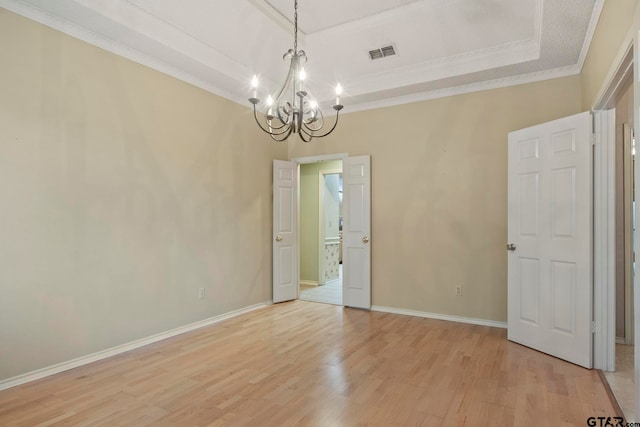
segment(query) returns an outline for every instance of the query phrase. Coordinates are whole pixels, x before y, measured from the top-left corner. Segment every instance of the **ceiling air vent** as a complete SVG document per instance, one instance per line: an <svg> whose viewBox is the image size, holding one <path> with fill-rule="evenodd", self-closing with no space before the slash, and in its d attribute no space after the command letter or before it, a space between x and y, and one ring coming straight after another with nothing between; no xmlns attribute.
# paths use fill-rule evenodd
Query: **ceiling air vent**
<svg viewBox="0 0 640 427"><path fill-rule="evenodd" d="M396 51L394 46L392 45L388 45L383 47L375 49L369 51L369 56L371 60L381 59L382 58L390 56L396 55Z"/></svg>

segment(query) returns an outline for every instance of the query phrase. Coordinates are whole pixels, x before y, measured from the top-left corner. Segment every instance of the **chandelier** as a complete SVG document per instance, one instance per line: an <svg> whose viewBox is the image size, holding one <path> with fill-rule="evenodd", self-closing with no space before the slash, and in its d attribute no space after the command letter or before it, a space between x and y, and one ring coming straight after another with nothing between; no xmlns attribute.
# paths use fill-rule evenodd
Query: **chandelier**
<svg viewBox="0 0 640 427"><path fill-rule="evenodd" d="M248 100L253 106L254 117L258 126L272 138L277 141L283 141L293 134L297 134L305 142L309 142L313 139L327 136L336 128L340 110L344 107L340 103L342 88L338 82L335 90L336 94L336 101L332 108L336 112L334 124L328 131L324 131L325 125L325 118L317 101L305 88L306 73L303 66L307 61L307 57L304 51L297 48L298 19L298 0L294 1L294 42L293 49L289 49L283 56L284 61L290 60L289 70L282 88L277 93L274 98L268 94L264 113L260 119L257 110L257 106L262 101L257 97L258 79L254 74L251 83L253 90L253 97Z"/></svg>

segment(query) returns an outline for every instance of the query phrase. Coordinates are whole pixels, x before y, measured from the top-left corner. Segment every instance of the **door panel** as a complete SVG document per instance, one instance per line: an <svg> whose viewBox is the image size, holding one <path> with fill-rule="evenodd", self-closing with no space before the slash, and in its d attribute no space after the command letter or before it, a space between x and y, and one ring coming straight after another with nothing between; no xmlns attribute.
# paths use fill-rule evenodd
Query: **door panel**
<svg viewBox="0 0 640 427"><path fill-rule="evenodd" d="M592 336L591 329L592 307L592 228L591 224L592 206L592 177L591 118L589 112L573 116L514 132L509 134L508 211L508 239L516 248L508 253L508 339L589 368L592 363Z"/></svg>
<svg viewBox="0 0 640 427"><path fill-rule="evenodd" d="M520 320L536 325L539 323L540 303L540 298L539 287L540 279L539 274L540 268L538 259L531 259L523 257L519 259L520 285Z"/></svg>
<svg viewBox="0 0 640 427"><path fill-rule="evenodd" d="M273 303L296 299L298 291L298 264L297 207L298 166L296 163L274 160L273 167L274 186L273 191L273 297Z"/></svg>
<svg viewBox="0 0 640 427"><path fill-rule="evenodd" d="M371 207L370 196L371 192L370 173L370 157L366 156L348 157L343 162L343 202L345 209L343 228L343 303L346 306L369 309L371 305L371 279L370 275L371 263L371 242L370 238L371 222Z"/></svg>

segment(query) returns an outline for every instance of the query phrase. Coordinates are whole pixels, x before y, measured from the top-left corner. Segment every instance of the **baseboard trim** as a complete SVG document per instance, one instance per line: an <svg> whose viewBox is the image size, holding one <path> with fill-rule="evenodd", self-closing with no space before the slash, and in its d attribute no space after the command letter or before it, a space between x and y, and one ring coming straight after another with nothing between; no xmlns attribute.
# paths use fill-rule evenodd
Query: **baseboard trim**
<svg viewBox="0 0 640 427"><path fill-rule="evenodd" d="M617 337L616 338L616 344L624 344L626 343L625 338Z"/></svg>
<svg viewBox="0 0 640 427"><path fill-rule="evenodd" d="M226 320L271 305L271 302L263 302L229 312L153 335L84 356L78 358L26 373L0 381L0 391L33 381L78 367L116 355L135 349L169 338Z"/></svg>
<svg viewBox="0 0 640 427"><path fill-rule="evenodd" d="M388 307L380 306L371 306L371 310L374 311L389 313L393 314L406 315L426 318L440 320L484 326L506 329L507 327L507 323L503 322L481 319L471 318L449 315L434 313Z"/></svg>
<svg viewBox="0 0 640 427"><path fill-rule="evenodd" d="M318 286L319 284L319 282L318 281L302 280L298 283L300 283L300 285L313 286Z"/></svg>

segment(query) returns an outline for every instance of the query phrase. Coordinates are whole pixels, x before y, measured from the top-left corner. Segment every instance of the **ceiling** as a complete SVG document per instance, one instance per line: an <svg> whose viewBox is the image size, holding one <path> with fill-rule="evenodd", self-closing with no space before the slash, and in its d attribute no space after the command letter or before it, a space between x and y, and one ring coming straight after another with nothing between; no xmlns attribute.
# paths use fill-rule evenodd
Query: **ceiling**
<svg viewBox="0 0 640 427"><path fill-rule="evenodd" d="M309 59L306 67L308 78L307 87L318 100L330 101L337 81L344 87L344 112L355 111L571 75L580 73L604 0L299 0L299 47L305 50ZM278 90L288 69L281 56L292 47L293 0L0 0L1 6L103 48L183 80L248 107L251 75L258 74L263 97ZM393 44L397 55L375 60L369 58L368 51Z"/></svg>

